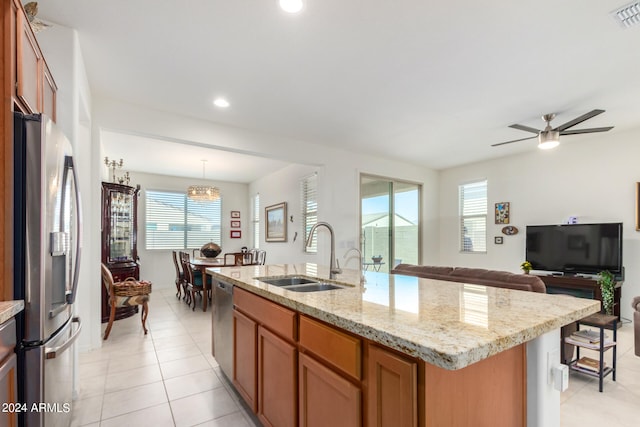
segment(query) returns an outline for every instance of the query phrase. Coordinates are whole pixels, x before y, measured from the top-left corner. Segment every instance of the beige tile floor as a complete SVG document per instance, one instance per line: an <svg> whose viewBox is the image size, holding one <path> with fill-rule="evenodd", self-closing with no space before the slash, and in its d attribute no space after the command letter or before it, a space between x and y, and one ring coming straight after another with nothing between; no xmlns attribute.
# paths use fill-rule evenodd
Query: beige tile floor
<svg viewBox="0 0 640 427"><path fill-rule="evenodd" d="M79 364L80 386L78 399L73 402L72 426L109 427L133 426L137 427L206 426L248 427L257 425L255 419L243 408L236 393L232 391L211 354L211 309L203 313L199 305L194 312L186 304L175 297L175 290L153 291L148 322L149 335L144 336L139 315L114 322L110 337L103 345L101 349L81 354Z"/></svg>
<svg viewBox="0 0 640 427"><path fill-rule="evenodd" d="M107 427L133 426L137 427L206 426L250 427L257 424L224 379L215 360L211 355L211 312L193 311L176 298L172 290L162 290L153 292L149 320L149 334L145 337L142 332L139 315L115 322L110 336L101 349L80 355L80 396L73 404L72 426ZM638 426L640 422L640 358L633 355L633 329L631 324L625 324L619 332L618 365L617 381L613 382L609 376L604 380L604 393L599 393L597 379L571 372L569 389L562 394L561 425L565 427Z"/></svg>

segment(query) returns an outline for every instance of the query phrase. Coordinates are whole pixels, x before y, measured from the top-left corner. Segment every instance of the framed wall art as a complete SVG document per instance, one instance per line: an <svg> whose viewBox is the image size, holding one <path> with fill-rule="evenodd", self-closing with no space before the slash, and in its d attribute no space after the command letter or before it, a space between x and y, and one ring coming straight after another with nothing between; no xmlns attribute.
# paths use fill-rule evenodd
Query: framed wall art
<svg viewBox="0 0 640 427"><path fill-rule="evenodd" d="M509 224L510 216L510 202L501 202L499 203L495 203L495 224Z"/></svg>
<svg viewBox="0 0 640 427"><path fill-rule="evenodd" d="M286 221L287 215L287 205L285 201L265 208L265 242L285 242L287 239L287 225Z"/></svg>
<svg viewBox="0 0 640 427"><path fill-rule="evenodd" d="M231 218L240 218L240 211L231 211Z"/></svg>
<svg viewBox="0 0 640 427"><path fill-rule="evenodd" d="M231 228L241 228L241 221L237 220L232 220L231 223Z"/></svg>
<svg viewBox="0 0 640 427"><path fill-rule="evenodd" d="M230 238L241 238L241 231L239 230L231 230L230 233Z"/></svg>

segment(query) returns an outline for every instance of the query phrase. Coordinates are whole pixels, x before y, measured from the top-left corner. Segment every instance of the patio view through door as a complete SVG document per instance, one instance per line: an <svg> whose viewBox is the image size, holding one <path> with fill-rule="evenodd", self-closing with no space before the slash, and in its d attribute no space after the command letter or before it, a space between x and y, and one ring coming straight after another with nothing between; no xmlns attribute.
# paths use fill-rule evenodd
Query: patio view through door
<svg viewBox="0 0 640 427"><path fill-rule="evenodd" d="M417 184L361 174L360 183L361 215L361 249L363 257L363 268L384 272L388 272L400 263L408 263L419 264L420 258L420 209L421 187Z"/></svg>

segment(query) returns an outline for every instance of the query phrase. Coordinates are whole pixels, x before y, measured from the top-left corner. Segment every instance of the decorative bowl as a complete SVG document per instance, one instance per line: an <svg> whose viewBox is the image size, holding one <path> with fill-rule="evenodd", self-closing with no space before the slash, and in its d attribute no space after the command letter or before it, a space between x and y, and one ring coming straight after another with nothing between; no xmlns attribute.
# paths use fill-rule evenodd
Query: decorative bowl
<svg viewBox="0 0 640 427"><path fill-rule="evenodd" d="M383 257L380 255L378 256L374 256L372 257L372 261L375 263L380 263L382 261Z"/></svg>
<svg viewBox="0 0 640 427"><path fill-rule="evenodd" d="M208 242L210 243L207 243L201 247L200 252L204 257L210 258L214 258L218 256L222 251L222 248L218 245L212 242Z"/></svg>

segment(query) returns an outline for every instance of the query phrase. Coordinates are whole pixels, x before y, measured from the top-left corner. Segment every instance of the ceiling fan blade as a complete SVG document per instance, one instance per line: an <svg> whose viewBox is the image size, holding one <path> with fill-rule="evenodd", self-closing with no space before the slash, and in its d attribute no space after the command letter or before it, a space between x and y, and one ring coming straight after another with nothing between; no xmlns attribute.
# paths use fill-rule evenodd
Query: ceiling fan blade
<svg viewBox="0 0 640 427"><path fill-rule="evenodd" d="M537 134L541 131L540 130L526 126L517 124L513 124L508 127L512 128L525 131L530 132Z"/></svg>
<svg viewBox="0 0 640 427"><path fill-rule="evenodd" d="M519 139L503 142L490 145L493 147L499 146L516 142L532 139L537 138L537 136L532 136L534 137L530 137Z"/></svg>
<svg viewBox="0 0 640 427"><path fill-rule="evenodd" d="M612 126L608 127L604 127L594 128L575 130L571 130L563 131L559 134L561 135L566 135L583 134L588 133L605 132L610 130L614 127Z"/></svg>
<svg viewBox="0 0 640 427"><path fill-rule="evenodd" d="M605 112L605 110L596 109L583 115L576 118L557 127L553 130L561 131L561 132L567 129L585 121L600 114Z"/></svg>

